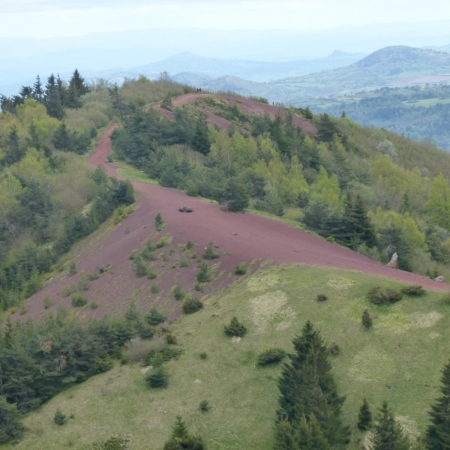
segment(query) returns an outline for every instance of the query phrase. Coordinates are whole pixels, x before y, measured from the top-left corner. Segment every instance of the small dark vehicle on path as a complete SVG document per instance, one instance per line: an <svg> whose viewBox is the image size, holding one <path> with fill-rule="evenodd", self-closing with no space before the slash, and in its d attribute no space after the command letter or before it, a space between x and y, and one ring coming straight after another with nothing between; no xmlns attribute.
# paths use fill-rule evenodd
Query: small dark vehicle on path
<svg viewBox="0 0 450 450"><path fill-rule="evenodd" d="M189 212L187 213L193 212L193 208L189 206L183 206L179 208L179 211L182 212Z"/></svg>

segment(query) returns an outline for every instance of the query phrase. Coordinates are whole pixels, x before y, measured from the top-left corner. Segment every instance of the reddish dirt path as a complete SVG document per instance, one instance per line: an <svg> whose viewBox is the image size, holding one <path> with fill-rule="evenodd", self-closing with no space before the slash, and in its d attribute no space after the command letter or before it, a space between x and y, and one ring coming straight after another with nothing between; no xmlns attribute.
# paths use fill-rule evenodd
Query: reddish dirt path
<svg viewBox="0 0 450 450"><path fill-rule="evenodd" d="M273 119L280 113L283 117L286 113L286 110L275 106L244 98L231 96L212 94L188 94L172 99L173 107L182 106L206 98L215 98L224 100L232 106L237 105L245 114L254 115L262 115L266 113ZM209 111L205 110L207 114L207 122L213 125L217 125L222 128L228 129L231 123L230 121L215 114ZM294 115L293 118L294 124L302 129L307 134L316 134L318 129L310 122ZM174 116L172 112L156 106L155 108L163 115L173 120Z"/></svg>
<svg viewBox="0 0 450 450"><path fill-rule="evenodd" d="M170 232L174 235L182 235L203 245L213 241L226 251L231 252L235 261L250 261L254 259L272 259L275 264L290 263L304 263L309 265L328 266L359 271L370 274L387 276L391 278L409 283L420 284L425 288L436 291L447 291L450 286L412 273L386 268L377 262L351 250L328 242L324 239L290 227L279 222L248 213L240 214L222 212L217 204L190 197L182 192L173 189L133 182L135 189L139 192L143 210L158 211L170 225ZM111 149L108 130L100 139L96 152L90 156L89 163L95 166L101 163L111 176L117 176L116 168L105 160ZM194 213L189 214L178 213L178 206L188 204L194 208Z"/></svg>

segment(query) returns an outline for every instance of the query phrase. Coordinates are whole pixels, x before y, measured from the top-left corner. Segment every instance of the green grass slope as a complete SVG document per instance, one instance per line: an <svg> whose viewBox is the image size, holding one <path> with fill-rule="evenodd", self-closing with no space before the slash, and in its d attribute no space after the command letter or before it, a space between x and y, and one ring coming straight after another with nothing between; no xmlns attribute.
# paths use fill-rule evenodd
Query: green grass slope
<svg viewBox="0 0 450 450"><path fill-rule="evenodd" d="M449 360L448 337L450 305L444 303L438 294L429 292L418 298L405 297L397 304L383 307L371 305L366 297L368 290L378 284L399 288L399 284L386 279L341 270L298 265L265 268L232 287L224 297L208 299L204 309L195 314L183 317L170 327L184 353L166 365L170 375L169 388L151 391L144 383L143 368L136 364L118 365L110 371L62 393L25 419L28 432L15 449L49 450L66 448L83 449L94 441L115 435L130 439L130 449L161 449L170 434L175 417L182 414L191 433L201 435L210 450L246 449L270 450L273 445L273 427L278 396L277 381L282 366L260 367L256 364L258 354L268 347L280 347L291 352L291 341L308 318L318 327L329 344L337 343L341 354L330 358L340 391L348 397L344 406L344 421L353 428L351 450L359 448L365 435L356 429L358 408L366 395L374 411L386 398L411 435L425 428L427 421L427 409L437 394L441 368ZM242 340L226 338L222 328L235 315L248 329L248 333ZM361 314L368 307L374 319L374 328L367 332L361 325ZM71 418L62 427L53 423L53 415L58 407ZM212 409L206 413L199 412L199 402L207 400ZM317 294L326 294L328 301L316 302ZM203 351L209 356L205 359L198 357Z"/></svg>

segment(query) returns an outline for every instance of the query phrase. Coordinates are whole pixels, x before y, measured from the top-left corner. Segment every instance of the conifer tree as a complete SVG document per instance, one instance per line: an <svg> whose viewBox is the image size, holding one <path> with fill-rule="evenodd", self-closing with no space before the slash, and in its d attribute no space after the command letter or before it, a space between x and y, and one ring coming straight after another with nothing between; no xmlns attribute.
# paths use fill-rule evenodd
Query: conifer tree
<svg viewBox="0 0 450 450"><path fill-rule="evenodd" d="M347 201L345 214L349 222L350 230L354 238L358 239L367 244L369 248L376 246L376 237L374 229L367 214L367 211L362 198L358 193L355 199L352 203L350 196Z"/></svg>
<svg viewBox="0 0 450 450"><path fill-rule="evenodd" d="M47 109L47 113L52 117L56 118L60 120L64 116L64 112L56 80L53 74L51 74L47 81L44 102Z"/></svg>
<svg viewBox="0 0 450 450"><path fill-rule="evenodd" d="M33 98L36 102L41 103L43 102L44 98L44 92L43 88L39 75L37 75L36 80L33 86Z"/></svg>
<svg viewBox="0 0 450 450"><path fill-rule="evenodd" d="M365 397L359 411L357 427L361 430L367 430L370 426L372 422L372 416L367 399Z"/></svg>
<svg viewBox="0 0 450 450"><path fill-rule="evenodd" d="M431 423L428 427L425 438L427 446L429 450L448 450L450 447L450 360L443 370L441 380L441 397L433 404L429 413L431 417Z"/></svg>
<svg viewBox="0 0 450 450"><path fill-rule="evenodd" d="M193 149L205 155L209 154L210 148L210 142L208 134L208 129L207 124L205 119L199 119L196 124L195 131L193 136L191 146L192 144Z"/></svg>
<svg viewBox="0 0 450 450"><path fill-rule="evenodd" d="M328 441L325 437L323 432L314 414L309 415L309 420L304 416L302 417L298 431L298 435L297 440L299 445L299 449L318 450L331 450L332 448Z"/></svg>
<svg viewBox="0 0 450 450"><path fill-rule="evenodd" d="M291 425L293 433L298 438L298 430L303 417L310 417L313 413L318 424L329 445L335 448L342 449L348 443L349 431L341 422L341 409L345 398L338 395L337 390L328 360L329 351L322 339L319 332L315 330L312 324L308 321L303 328L301 335L296 337L293 341L295 352L289 356L291 362L284 365L284 369L279 381L279 387L281 394L279 401L280 408L277 412L277 427L284 421L288 421Z"/></svg>
<svg viewBox="0 0 450 450"><path fill-rule="evenodd" d="M84 95L89 92L89 88L85 82L85 79L82 77L76 68L69 82L69 86L67 90L66 106L70 108L77 108L81 107L80 97Z"/></svg>
<svg viewBox="0 0 450 450"><path fill-rule="evenodd" d="M378 419L374 429L373 450L409 450L410 444L408 440L405 436L399 424L395 420L392 410L388 406L386 400L382 405Z"/></svg>

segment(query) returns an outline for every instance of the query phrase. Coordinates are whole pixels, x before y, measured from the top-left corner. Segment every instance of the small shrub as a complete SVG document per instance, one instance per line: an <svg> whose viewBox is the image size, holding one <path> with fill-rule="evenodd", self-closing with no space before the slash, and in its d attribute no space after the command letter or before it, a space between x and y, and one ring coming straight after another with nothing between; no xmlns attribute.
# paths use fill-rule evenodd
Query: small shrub
<svg viewBox="0 0 450 450"><path fill-rule="evenodd" d="M182 309L184 314L192 314L198 311L204 307L203 303L199 300L195 298L189 297L188 297L183 301L182 305Z"/></svg>
<svg viewBox="0 0 450 450"><path fill-rule="evenodd" d="M140 256L136 256L133 262L133 265L132 269L135 273L137 278L140 278L148 275L148 270L143 260Z"/></svg>
<svg viewBox="0 0 450 450"><path fill-rule="evenodd" d="M69 275L72 276L76 274L77 272L77 268L75 262L72 261L69 265L68 272Z"/></svg>
<svg viewBox="0 0 450 450"><path fill-rule="evenodd" d="M333 343L330 348L330 351L331 355L336 356L340 354L340 348L338 344L334 343Z"/></svg>
<svg viewBox="0 0 450 450"><path fill-rule="evenodd" d="M332 236L328 236L326 239L327 241L333 243L335 242L335 238Z"/></svg>
<svg viewBox="0 0 450 450"><path fill-rule="evenodd" d="M178 283L174 286L173 291L173 295L175 299L175 300L179 301L183 300L185 296L185 292L184 292L180 283Z"/></svg>
<svg viewBox="0 0 450 450"><path fill-rule="evenodd" d="M155 307L152 307L149 312L149 313L145 315L145 320L149 325L153 325L154 326L164 322L166 320L166 316L159 312L157 310Z"/></svg>
<svg viewBox="0 0 450 450"><path fill-rule="evenodd" d="M156 243L156 248L158 249L163 247L169 244L172 240L173 239L170 233L167 233L159 239Z"/></svg>
<svg viewBox="0 0 450 450"><path fill-rule="evenodd" d="M67 421L67 417L65 414L64 415L60 409L57 409L54 415L53 419L54 423L60 426L64 425Z"/></svg>
<svg viewBox="0 0 450 450"><path fill-rule="evenodd" d="M124 360L130 362L138 362L142 361L146 359L148 355L150 350L150 346L149 342L141 340L142 339L138 339L132 341L128 343L125 349L124 356Z"/></svg>
<svg viewBox="0 0 450 450"><path fill-rule="evenodd" d="M109 370L114 366L114 362L110 355L108 353L104 352L105 353L101 356L97 357L94 361L94 366L93 368L94 374L98 374L103 373Z"/></svg>
<svg viewBox="0 0 450 450"><path fill-rule="evenodd" d="M158 258L157 257L154 252L154 251L149 250L148 248L145 248L141 251L140 256L146 261L154 261Z"/></svg>
<svg viewBox="0 0 450 450"><path fill-rule="evenodd" d="M98 441L93 444L92 449L93 450L126 450L129 446L128 447L129 440L114 436L104 441ZM108 157L110 156L109 154Z"/></svg>
<svg viewBox="0 0 450 450"><path fill-rule="evenodd" d="M89 307L93 310L97 309L99 307L99 303L95 300L93 300L89 303Z"/></svg>
<svg viewBox="0 0 450 450"><path fill-rule="evenodd" d="M381 304L385 304L394 303L398 301L403 297L401 293L390 288L380 286L376 286L369 291L368 296L369 300L374 304L380 305Z"/></svg>
<svg viewBox="0 0 450 450"><path fill-rule="evenodd" d="M156 283L153 282L150 289L151 293L154 294L159 293L159 289L156 284Z"/></svg>
<svg viewBox="0 0 450 450"><path fill-rule="evenodd" d="M213 242L210 242L206 248L204 253L203 253L202 257L207 260L212 260L218 258L219 258L220 255L219 254L215 252L215 247Z"/></svg>
<svg viewBox="0 0 450 450"><path fill-rule="evenodd" d="M258 356L258 362L257 360L258 365L263 366L271 364L275 364L279 362L284 358L285 354L284 350L277 348L272 348L266 350Z"/></svg>
<svg viewBox="0 0 450 450"><path fill-rule="evenodd" d="M71 295L72 293L76 292L78 288L76 284L74 283L72 283L72 284L64 286L61 292L61 294L63 297L67 297Z"/></svg>
<svg viewBox="0 0 450 450"><path fill-rule="evenodd" d="M28 308L26 306L22 306L19 312L22 315L26 314L28 312Z"/></svg>
<svg viewBox="0 0 450 450"><path fill-rule="evenodd" d="M328 297L326 295L322 294L318 294L317 297L317 301L319 302L323 302L328 300Z"/></svg>
<svg viewBox="0 0 450 450"><path fill-rule="evenodd" d="M246 267L246 263L244 262L239 264L238 264L235 269L234 273L237 275L245 275L247 271Z"/></svg>
<svg viewBox="0 0 450 450"><path fill-rule="evenodd" d="M401 292L406 295L411 296L420 296L424 294L426 292L425 291L422 286L418 285L408 285L410 286L405 286L401 288Z"/></svg>
<svg viewBox="0 0 450 450"><path fill-rule="evenodd" d="M138 254L137 250L135 249L130 253L129 258L130 260L134 260Z"/></svg>
<svg viewBox="0 0 450 450"><path fill-rule="evenodd" d="M157 274L155 272L151 271L149 271L147 275L147 277L149 280L153 280L153 279L157 278Z"/></svg>
<svg viewBox="0 0 450 450"><path fill-rule="evenodd" d="M202 262L200 265L200 271L197 275L196 278L199 283L205 283L210 281L211 280L211 276L209 272L209 268L208 268L207 264Z"/></svg>
<svg viewBox="0 0 450 450"><path fill-rule="evenodd" d="M194 286L194 289L199 292L203 292L204 290L203 285L201 283L197 282L196 282Z"/></svg>
<svg viewBox="0 0 450 450"><path fill-rule="evenodd" d="M197 257L198 257L196 253L192 253L190 257L192 259L197 259Z"/></svg>
<svg viewBox="0 0 450 450"><path fill-rule="evenodd" d="M202 360L206 360L207 358L207 353L203 352L202 351L199 355L200 359Z"/></svg>
<svg viewBox="0 0 450 450"><path fill-rule="evenodd" d="M47 309L53 305L53 303L49 295L47 294L42 300L44 308Z"/></svg>
<svg viewBox="0 0 450 450"><path fill-rule="evenodd" d="M190 240L189 239L185 246L186 249L189 250L193 249L197 247L197 244L194 242Z"/></svg>
<svg viewBox="0 0 450 450"><path fill-rule="evenodd" d="M166 334L165 335L165 339L167 344L170 345L175 345L177 344L177 340L175 336L173 334L169 333L168 333Z"/></svg>
<svg viewBox="0 0 450 450"><path fill-rule="evenodd" d="M87 279L90 281L94 281L100 278L100 273L96 272L92 273L87 274Z"/></svg>
<svg viewBox="0 0 450 450"><path fill-rule="evenodd" d="M169 377L166 369L162 366L153 369L145 375L145 380L150 388L166 388L168 385Z"/></svg>
<svg viewBox="0 0 450 450"><path fill-rule="evenodd" d="M363 312L361 320L363 326L367 329L371 329L372 325L373 325L373 321L368 310L367 309Z"/></svg>
<svg viewBox="0 0 450 450"><path fill-rule="evenodd" d="M82 294L80 293L76 293L72 296L71 301L71 303L73 307L80 307L85 306L88 302L87 298Z"/></svg>
<svg viewBox="0 0 450 450"><path fill-rule="evenodd" d="M247 332L247 330L245 326L239 322L237 318L233 317L229 325L224 325L224 330L226 335L234 337L244 337Z"/></svg>
<svg viewBox="0 0 450 450"><path fill-rule="evenodd" d="M82 291L86 291L90 288L91 282L89 279L89 276L88 276L82 275L84 276L81 276L79 281L77 285L77 290Z"/></svg>
<svg viewBox="0 0 450 450"><path fill-rule="evenodd" d="M209 411L210 409L210 407L207 401L205 400L204 400L200 402L199 407L199 408L202 413L205 413Z"/></svg>
<svg viewBox="0 0 450 450"><path fill-rule="evenodd" d="M150 252L152 252L156 250L156 247L151 240L147 240L145 244L145 248Z"/></svg>
<svg viewBox="0 0 450 450"><path fill-rule="evenodd" d="M182 268L189 267L189 262L185 259L181 259L179 262L179 267Z"/></svg>
<svg viewBox="0 0 450 450"><path fill-rule="evenodd" d="M164 222L160 213L158 213L155 218L155 228L157 231L161 231L163 229L167 226L165 222Z"/></svg>

